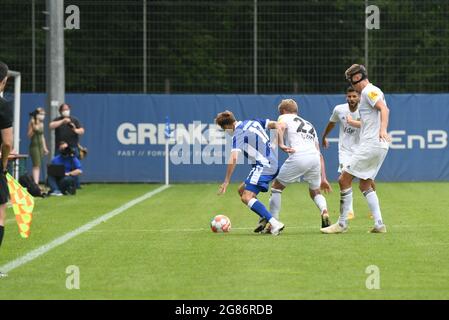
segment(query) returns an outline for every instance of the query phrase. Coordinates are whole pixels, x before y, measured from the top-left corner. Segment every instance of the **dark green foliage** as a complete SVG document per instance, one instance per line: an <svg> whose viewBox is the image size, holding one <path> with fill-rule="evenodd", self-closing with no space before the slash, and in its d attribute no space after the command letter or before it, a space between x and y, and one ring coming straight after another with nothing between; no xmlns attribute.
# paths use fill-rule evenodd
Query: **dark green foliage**
<svg viewBox="0 0 449 320"><path fill-rule="evenodd" d="M163 93L168 90L173 93L252 93L254 88L254 0L190 1L147 1L147 92ZM259 0L257 20L258 93L341 93L346 85L343 80L344 70L353 63L365 63L365 1L355 0L321 1L275 1ZM368 66L371 80L382 87L385 92L447 92L449 85L449 3L444 0L419 1L399 0L380 0L375 3L380 8L380 29L368 31L369 42ZM66 6L73 4L81 9L81 30L65 30L66 57L66 87L68 92L143 92L143 0L112 1L74 0L65 2ZM23 73L23 91L32 91L31 28L31 1L2 0L0 14L0 59L6 61L10 67ZM45 92L45 35L44 0L36 0L36 91Z"/></svg>

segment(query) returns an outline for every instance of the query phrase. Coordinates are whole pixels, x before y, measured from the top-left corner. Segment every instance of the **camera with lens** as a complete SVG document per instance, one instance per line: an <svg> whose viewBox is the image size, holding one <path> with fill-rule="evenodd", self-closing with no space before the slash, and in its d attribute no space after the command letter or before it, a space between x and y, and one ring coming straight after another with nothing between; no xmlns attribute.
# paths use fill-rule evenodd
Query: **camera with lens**
<svg viewBox="0 0 449 320"><path fill-rule="evenodd" d="M74 149L69 146L68 146L60 151L63 156L74 156L75 152Z"/></svg>

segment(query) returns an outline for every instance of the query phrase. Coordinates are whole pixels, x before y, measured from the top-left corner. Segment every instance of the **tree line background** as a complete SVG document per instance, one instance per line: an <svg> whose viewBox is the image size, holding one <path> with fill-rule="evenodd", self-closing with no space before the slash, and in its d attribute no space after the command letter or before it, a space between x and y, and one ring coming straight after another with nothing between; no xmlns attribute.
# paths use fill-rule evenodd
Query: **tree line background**
<svg viewBox="0 0 449 320"><path fill-rule="evenodd" d="M190 1L147 1L146 28L146 52L144 52L144 0L65 0L65 6L76 5L80 8L80 30L65 30L66 92L231 93L254 93L254 0ZM353 63L365 63L365 0L309 1L268 1L258 0L257 6L257 93L341 93L346 86L343 73ZM449 0L379 0L368 2L380 8L380 30L368 30L368 70L371 81L382 87L385 92L449 92ZM35 81L33 81L32 38L32 0L2 0L0 14L0 59L23 75L22 92L45 92L45 22L45 0L35 0ZM147 60L145 88L144 83L144 54Z"/></svg>

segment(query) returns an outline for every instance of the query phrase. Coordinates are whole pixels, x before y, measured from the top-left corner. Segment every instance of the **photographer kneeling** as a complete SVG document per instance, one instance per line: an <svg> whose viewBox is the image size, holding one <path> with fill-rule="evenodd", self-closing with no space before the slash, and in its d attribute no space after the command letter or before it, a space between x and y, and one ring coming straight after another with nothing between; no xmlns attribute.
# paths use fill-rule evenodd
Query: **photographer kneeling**
<svg viewBox="0 0 449 320"><path fill-rule="evenodd" d="M64 194L76 194L76 185L78 180L78 176L82 173L81 164L79 160L75 155L75 151L64 141L60 141L58 148L60 154L53 158L51 164L54 165L64 165L64 172L60 176L52 175L49 171L48 176L48 182L50 189L50 195L58 196L62 196Z"/></svg>

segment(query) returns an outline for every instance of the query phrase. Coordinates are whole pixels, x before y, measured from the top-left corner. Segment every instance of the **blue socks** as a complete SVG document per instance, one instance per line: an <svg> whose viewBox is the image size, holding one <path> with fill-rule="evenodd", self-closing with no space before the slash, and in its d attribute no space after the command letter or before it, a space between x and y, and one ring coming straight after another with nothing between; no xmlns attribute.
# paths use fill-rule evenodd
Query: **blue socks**
<svg viewBox="0 0 449 320"><path fill-rule="evenodd" d="M261 217L266 219L269 222L272 217L272 216L268 210L266 208L260 201L255 198L253 198L247 204L250 209L256 213Z"/></svg>

